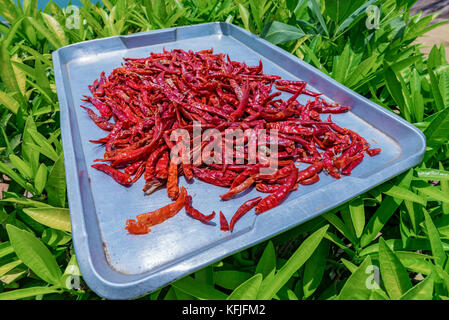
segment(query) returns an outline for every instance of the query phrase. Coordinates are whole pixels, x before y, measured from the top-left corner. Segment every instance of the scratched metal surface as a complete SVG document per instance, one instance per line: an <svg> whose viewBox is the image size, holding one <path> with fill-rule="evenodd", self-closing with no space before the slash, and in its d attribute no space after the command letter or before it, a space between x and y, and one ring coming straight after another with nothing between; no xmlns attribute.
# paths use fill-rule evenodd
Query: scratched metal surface
<svg viewBox="0 0 449 320"><path fill-rule="evenodd" d="M420 162L425 148L425 140L422 133L404 120L346 88L299 59L281 49L238 27L223 23L211 23L201 25L160 30L119 37L114 37L84 42L62 48L53 53L56 82L61 114L61 125L73 238L78 261L86 283L99 295L112 299L134 298L154 290L209 264L289 229L326 211L387 180ZM150 234L138 236L128 234L124 228L126 219L133 218L140 213L154 210L170 202L163 189L147 197L142 191L143 179L128 188L119 185L106 175L90 167L94 159L103 157L104 148L87 141L103 137L106 133L94 125L80 105L82 94L89 95L88 86L104 71L108 74L122 63L124 57L145 57L151 52L162 52L163 46L167 49L178 48L196 50L213 48L216 53L220 52L229 54L231 59L245 62L249 65L256 65L262 60L265 73L279 75L286 79L308 81L310 88L324 93L326 99L352 106L351 112L333 116L334 121L341 126L355 130L376 147L382 147L382 152L376 157L367 157L353 172L351 176L336 180L321 172L319 182L310 186L302 186L290 195L280 206L257 217L252 210L237 223L233 233L220 232L218 214L212 226L207 226L187 216L183 210L173 218L152 228ZM179 184L186 186L190 194L194 195L194 206L206 213L221 209L229 220L239 205L259 194L255 189L225 203L218 197L225 189L197 181L188 185L182 177Z"/></svg>

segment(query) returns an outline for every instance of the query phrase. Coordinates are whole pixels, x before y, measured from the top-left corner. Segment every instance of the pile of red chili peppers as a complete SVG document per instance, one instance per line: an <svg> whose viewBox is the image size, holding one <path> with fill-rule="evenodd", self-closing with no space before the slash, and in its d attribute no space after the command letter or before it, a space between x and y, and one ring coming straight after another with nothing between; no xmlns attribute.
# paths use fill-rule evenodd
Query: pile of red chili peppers
<svg viewBox="0 0 449 320"><path fill-rule="evenodd" d="M365 153L372 157L380 152L381 148L370 148L370 144L354 131L335 125L330 116L323 122L319 114L325 113L334 114L347 112L350 107L327 103L319 94L306 89L306 82L282 80L279 76L264 74L262 63L257 66L248 66L244 63L230 60L229 56L224 54L214 54L212 49L195 52L175 49L152 54L145 58L127 58L120 68L115 68L107 78L104 73L89 86L92 96L86 96L83 101L90 102L98 111L99 115L89 108L82 106L98 127L109 132L106 137L90 142L105 145L104 158L94 160L108 163L96 163L93 167L109 175L118 183L129 186L143 176L146 182L143 191L149 194L166 184L167 194L174 202L155 211L138 215L136 220L128 220L126 228L131 234L144 234L150 231L149 227L162 222L178 213L184 207L189 216L206 224L215 217L215 212L205 216L192 206L192 198L183 187L178 187L178 177L184 175L186 179L196 178L207 183L230 188L221 197L224 202L255 185L258 191L270 195L249 200L242 205L233 216L229 224L220 210L221 231L233 230L235 224L245 213L255 207L256 215L269 210L280 204L290 192L298 188L298 184L309 185L319 181L319 172L324 171L336 179L349 174L363 160ZM242 129L278 129L277 171L271 174L260 175L259 169L265 165L261 162L254 164L176 164L170 160L170 151L175 144L170 139L170 133L176 129L185 129L192 133L194 120L200 122L203 128L214 128L221 132L229 128ZM301 94L311 97L305 105L300 104L297 99ZM279 99L282 91L293 94L288 100ZM295 163L308 163L307 169L299 170ZM200 145L201 149L206 148L207 142ZM248 151L245 146L245 158Z"/></svg>

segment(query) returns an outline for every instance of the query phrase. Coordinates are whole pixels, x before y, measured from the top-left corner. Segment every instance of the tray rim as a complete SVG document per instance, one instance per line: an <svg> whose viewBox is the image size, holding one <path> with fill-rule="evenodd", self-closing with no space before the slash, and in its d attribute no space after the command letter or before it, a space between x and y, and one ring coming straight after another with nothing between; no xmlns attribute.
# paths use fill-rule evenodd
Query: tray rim
<svg viewBox="0 0 449 320"><path fill-rule="evenodd" d="M287 52L281 48L253 34L242 28L232 24L223 22L213 22L207 23L154 30L125 35L89 40L73 44L57 49L52 53L57 94L60 105L61 129L66 177L72 183L67 183L67 189L72 227L72 236L75 249L75 253L79 253L78 263L85 281L94 292L106 298L113 299L126 299L135 298L148 293L162 286L158 285L152 289L150 283L157 278L164 279L162 287L201 268L225 257L223 256L211 260L205 263L198 263L186 273L175 271L176 277L171 276L170 281L166 281L166 270L162 270L152 273L147 271L141 274L133 275L125 275L127 282L111 281L98 272L92 260L92 253L89 244L89 237L83 214L83 206L80 190L79 176L76 166L70 166L68 159L75 160L76 154L74 148L72 132L73 128L69 121L68 100L66 94L61 67L72 61L61 62L60 54L63 49L78 47L87 43L104 42L113 39L123 39L181 29L186 30L192 28L215 26L226 35L223 31L226 28L238 30L285 56L309 70L317 74L322 78L333 83L347 94L355 96L395 121L411 130L421 144L421 148L414 156L393 162L396 172L392 175L386 175L387 178L367 188L362 188L356 196L396 176L419 163L423 158L425 150L425 135L417 128L399 116L378 105L341 84L319 70ZM269 235L264 239L259 238L254 242L241 247L226 254L228 256L252 246L305 222L327 211L326 209L308 217L300 222L281 231ZM331 206L335 207L349 200L346 200ZM386 167L375 174L385 173ZM174 267L169 265L168 269ZM183 260L180 264L186 263ZM63 124L67 124L66 128ZM351 194L351 198L355 196Z"/></svg>

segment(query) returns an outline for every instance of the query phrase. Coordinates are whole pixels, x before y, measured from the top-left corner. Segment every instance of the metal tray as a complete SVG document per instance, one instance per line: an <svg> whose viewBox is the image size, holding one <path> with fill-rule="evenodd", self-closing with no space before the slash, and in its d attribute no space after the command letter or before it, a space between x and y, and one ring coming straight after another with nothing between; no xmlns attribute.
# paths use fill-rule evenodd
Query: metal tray
<svg viewBox="0 0 449 320"><path fill-rule="evenodd" d="M425 151L425 138L421 132L403 119L350 90L301 60L272 44L236 26L225 23L210 23L198 25L173 28L83 42L61 48L53 53L54 69L58 96L60 104L61 126L74 247L83 277L91 289L101 296L111 299L123 299L134 298L159 288L211 263L287 230L335 207L419 163ZM228 53L233 60L244 61L249 65L256 65L262 60L265 73L279 75L286 79L307 81L310 88L324 93L324 98L352 107L351 112L333 116L334 121L341 126L355 130L375 146L382 147L382 152L374 157L368 157L347 177L337 180L323 173L319 182L310 186L301 187L276 208L257 217L252 210L240 220L232 234L220 232L218 216L214 218L215 226L207 226L187 216L183 210L176 216L153 228L149 234L138 236L128 234L124 228L126 220L140 213L154 210L170 202L164 189L146 197L142 191L143 179L129 188L122 187L104 174L90 167L94 159L102 157L104 149L87 141L105 136L105 132L96 127L79 105L83 94L90 94L87 87L104 71L108 74L122 63L124 57L146 57L151 52L161 52L163 47L197 50L213 48L215 53ZM187 186L189 193L196 195L194 205L201 211L222 210L229 220L239 205L259 193L255 190L235 199L224 202L218 197L225 189L197 181L188 185L182 177L179 184Z"/></svg>

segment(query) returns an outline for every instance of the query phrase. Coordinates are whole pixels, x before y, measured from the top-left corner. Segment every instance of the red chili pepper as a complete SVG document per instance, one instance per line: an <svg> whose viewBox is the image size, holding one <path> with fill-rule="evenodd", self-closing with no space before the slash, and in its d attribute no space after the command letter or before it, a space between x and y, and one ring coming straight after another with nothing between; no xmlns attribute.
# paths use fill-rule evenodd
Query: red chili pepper
<svg viewBox="0 0 449 320"><path fill-rule="evenodd" d="M236 195L246 190L254 184L255 180L253 177L250 177L245 180L245 181L238 185L233 188L231 187L232 188L225 193L226 194L220 195L220 196L223 201L228 200L232 198Z"/></svg>
<svg viewBox="0 0 449 320"><path fill-rule="evenodd" d="M318 181L321 169L338 180L344 174L350 174L351 170L362 161L364 153L373 156L381 152L380 148L371 149L367 140L351 129L342 128L333 122L330 114L326 122L321 120L323 113L339 113L349 111L350 107L328 102L316 92L308 91L306 81L282 80L280 76L263 74L263 65L249 66L243 62L233 61L227 55L207 50L195 52L190 50L174 49L170 51L163 49L161 53L151 53L146 58L125 58L122 66L113 70L106 78L104 71L88 88L93 95L82 98L97 109L100 116L84 106L89 116L100 128L110 131L106 137L90 141L105 146L104 158L93 161L110 162L109 166L100 166L123 183L131 183L138 180L143 173L145 178L144 192L149 194L163 186L167 187L167 194L174 199L179 191L178 176L183 174L188 179L196 178L210 184L231 188L221 196L226 201L256 183L256 189L272 193L258 204L256 212L263 212L279 204L289 192L296 189L299 183L310 184ZM224 153L225 145L221 143L213 149L210 141L201 141L202 135L188 142L189 150L188 157L193 163L183 163L179 166L168 165L168 155L176 145L169 137L175 130L183 129L191 138L196 130L196 121L201 123L203 129L215 129L227 140L225 133L228 129L239 130L252 130L257 134L238 138L236 142L243 144L242 153L232 149L230 164ZM250 157L250 152L258 145L275 146L279 149L267 155L258 152L257 157ZM262 163L273 163L273 157L279 169L274 175L258 174ZM271 129L278 131L278 140L271 137L260 138L258 133ZM204 163L201 158L204 154L222 160L226 164ZM297 161L312 165L299 172L293 164ZM139 224L130 222L130 230L146 232ZM292 93L290 97L283 99L282 92ZM303 105L297 98L306 98L307 102ZM116 169L125 168L125 173ZM295 173L298 179L291 180Z"/></svg>
<svg viewBox="0 0 449 320"><path fill-rule="evenodd" d="M137 215L137 222L147 226L151 226L162 223L164 221L176 215L185 205L187 193L186 189L183 187L181 187L179 195L176 201L163 207L151 212L144 213Z"/></svg>
<svg viewBox="0 0 449 320"><path fill-rule="evenodd" d="M311 177L303 180L299 182L300 184L305 185L310 185L315 183L319 181L320 179L318 174L316 174Z"/></svg>
<svg viewBox="0 0 449 320"><path fill-rule="evenodd" d="M131 234L137 235L146 234L150 232L151 230L148 226L144 224L131 219L129 219L126 221L126 225L125 229Z"/></svg>
<svg viewBox="0 0 449 320"><path fill-rule="evenodd" d="M126 173L124 173L116 169L115 169L108 165L104 164L94 164L90 166L92 167L107 174L112 177L115 181L122 185L127 186L131 184L132 180L130 175Z"/></svg>
<svg viewBox="0 0 449 320"><path fill-rule="evenodd" d="M345 175L350 175L353 169L363 161L364 155L363 153L360 153L354 157L352 162L347 165L342 171L342 174Z"/></svg>
<svg viewBox="0 0 449 320"><path fill-rule="evenodd" d="M302 182L300 181L304 180L308 179L317 174L323 169L323 163L321 162L316 162L307 168L303 170L298 172L297 182Z"/></svg>
<svg viewBox="0 0 449 320"><path fill-rule="evenodd" d="M157 178L162 179L167 179L168 175L168 170L170 158L169 160L169 154L166 150L159 159L156 164L155 169L155 174Z"/></svg>
<svg viewBox="0 0 449 320"><path fill-rule="evenodd" d="M280 204L293 188L297 181L298 175L298 171L296 167L292 163L292 169L290 175L285 183L280 188L263 199L257 204L256 209L256 214L260 214L273 208Z"/></svg>
<svg viewBox="0 0 449 320"><path fill-rule="evenodd" d="M224 215L221 210L220 213L220 227L221 231L223 231L225 232L230 230L230 228L225 216Z"/></svg>
<svg viewBox="0 0 449 320"><path fill-rule="evenodd" d="M168 195L170 199L175 200L178 196L179 192L178 181L178 166L174 161L170 161L168 172L167 185L167 195Z"/></svg>
<svg viewBox="0 0 449 320"><path fill-rule="evenodd" d="M260 196L253 199L249 200L245 202L240 206L232 217L229 225L230 227L230 231L233 232L234 226L237 221L246 213L259 204L262 199Z"/></svg>
<svg viewBox="0 0 449 320"><path fill-rule="evenodd" d="M371 155L371 157L376 155L378 154L383 150L380 148L376 148L372 149L367 149L366 152L370 157Z"/></svg>
<svg viewBox="0 0 449 320"><path fill-rule="evenodd" d="M196 209L192 207L192 197L189 195L187 195L185 201L185 205L186 213L195 219L207 224L214 218L215 214L215 212L213 212L209 215L205 215L200 212Z"/></svg>
<svg viewBox="0 0 449 320"><path fill-rule="evenodd" d="M143 160L142 160L129 165L124 169L124 172L130 175L133 175L144 162Z"/></svg>
<svg viewBox="0 0 449 320"><path fill-rule="evenodd" d="M204 169L193 167L193 171L196 177L201 180L214 185L225 187L230 187L237 174L229 169L224 172L217 170L213 170L204 168Z"/></svg>
<svg viewBox="0 0 449 320"><path fill-rule="evenodd" d="M86 107L82 106L81 107L86 110L89 116L95 123L98 127L102 129L107 131L111 131L113 129L114 125L106 120L106 119L101 117L97 115L90 109Z"/></svg>

